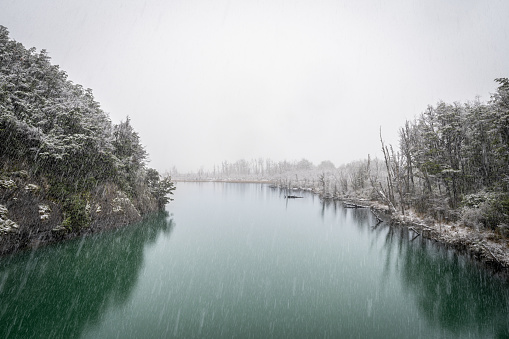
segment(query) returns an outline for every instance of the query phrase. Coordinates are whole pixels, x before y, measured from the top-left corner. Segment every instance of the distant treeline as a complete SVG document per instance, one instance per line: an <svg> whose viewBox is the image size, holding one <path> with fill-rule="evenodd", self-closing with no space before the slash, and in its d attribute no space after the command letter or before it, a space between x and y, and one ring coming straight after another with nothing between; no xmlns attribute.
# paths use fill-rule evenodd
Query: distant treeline
<svg viewBox="0 0 509 339"><path fill-rule="evenodd" d="M107 114L101 110L99 103L95 101L91 91L67 79L67 74L56 65L52 65L45 49L37 53L35 48L26 49L22 44L10 39L6 28L0 25L0 175L8 175L9 171L20 170L27 170L31 176L42 178L47 182L52 199L62 202L70 213L86 204L87 194L99 185L107 183L119 188L131 198L147 192L155 199L161 208L169 201L167 194L172 192L173 186L169 178L162 178L156 170L147 168L146 164L147 154L131 124L129 118L118 124L112 124Z"/></svg>
<svg viewBox="0 0 509 339"><path fill-rule="evenodd" d="M214 165L212 170L207 170L201 169L195 173L179 173L175 168L171 173L181 177L212 178L223 179L232 178L239 179L243 178L250 179L272 179L280 175L287 175L291 172L302 173L308 173L317 170L335 170L334 164L329 161L324 161L317 166L305 159L298 161L276 161L266 158L261 158L249 160L241 159L234 162L223 161L220 165Z"/></svg>

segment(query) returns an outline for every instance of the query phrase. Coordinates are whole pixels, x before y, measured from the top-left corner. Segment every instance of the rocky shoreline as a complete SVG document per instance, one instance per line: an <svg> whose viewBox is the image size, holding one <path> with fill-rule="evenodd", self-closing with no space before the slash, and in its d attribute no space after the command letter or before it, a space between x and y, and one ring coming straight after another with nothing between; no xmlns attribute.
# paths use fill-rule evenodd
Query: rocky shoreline
<svg viewBox="0 0 509 339"><path fill-rule="evenodd" d="M142 194L135 199L130 198L114 184L110 183L101 184L88 194L86 203L83 207L83 211L79 211L87 220L86 226L78 227L67 222L68 216L61 202L55 201L48 192L50 188L43 178L32 178L26 171L20 170L0 177L0 256L20 250L34 248L47 244L74 238L86 234L119 227L142 220L145 216L157 211L158 207L155 199L148 194Z"/></svg>

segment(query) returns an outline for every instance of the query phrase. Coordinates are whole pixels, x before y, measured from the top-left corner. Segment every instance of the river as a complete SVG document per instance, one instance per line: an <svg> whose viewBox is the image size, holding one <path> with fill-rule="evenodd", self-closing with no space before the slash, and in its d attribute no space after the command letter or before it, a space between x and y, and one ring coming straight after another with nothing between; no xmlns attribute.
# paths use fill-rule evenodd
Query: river
<svg viewBox="0 0 509 339"><path fill-rule="evenodd" d="M303 199L284 199L284 193L261 184L205 183L178 183L174 201L167 206L167 212L155 215L138 224L0 258L0 337L5 338L285 338L454 338L509 337L509 285L457 253L420 238L410 241L406 228L396 228L383 224L377 226L374 216L366 209L345 209L339 203L322 201L312 194L303 194Z"/></svg>

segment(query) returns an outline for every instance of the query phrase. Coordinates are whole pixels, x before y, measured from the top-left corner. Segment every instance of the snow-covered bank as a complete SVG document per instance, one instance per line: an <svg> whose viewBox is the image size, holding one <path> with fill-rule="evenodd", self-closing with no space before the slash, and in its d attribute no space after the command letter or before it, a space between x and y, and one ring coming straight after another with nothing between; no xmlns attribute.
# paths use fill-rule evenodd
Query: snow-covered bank
<svg viewBox="0 0 509 339"><path fill-rule="evenodd" d="M365 197L349 195L339 195L323 194L318 187L288 187L267 181L253 180L223 180L206 179L204 180L181 180L185 181L245 183L262 183L271 184L274 188L294 192L304 191L319 195L323 199L331 199L342 202L350 207L354 205L370 209L387 224L391 227L405 227L413 234L415 239L421 237L435 241L439 244L453 248L459 252L466 254L483 265L489 268L496 274L509 278L509 245L507 239L491 230L484 228L475 229L461 224L461 221L444 223L434 220L432 216L420 215L412 209L407 209L403 215L400 211L395 211L382 202Z"/></svg>
<svg viewBox="0 0 509 339"><path fill-rule="evenodd" d="M139 221L146 215L159 210L156 199L147 192L140 192L139 196L135 199L130 198L114 184L102 184L87 195L80 209L75 208L71 209L84 223L79 227L71 222L72 218L70 210L64 207L65 202L54 199L49 192L51 188L46 180L42 177L31 177L27 171L21 169L20 171L0 173L0 255L27 248L34 248L44 244L74 238L80 235L118 227Z"/></svg>
<svg viewBox="0 0 509 339"><path fill-rule="evenodd" d="M412 210L407 210L404 215L400 212L394 212L385 205L377 201L362 199L347 199L335 198L336 200L365 206L373 211L392 227L405 227L413 233L414 240L420 237L430 239L440 244L453 248L459 252L466 254L494 272L494 273L503 277L509 279L509 245L507 239L488 229L475 229L462 225L458 222L454 223L442 223L432 219L430 216L425 216L419 215Z"/></svg>
<svg viewBox="0 0 509 339"><path fill-rule="evenodd" d="M412 211L408 211L406 215L398 214L392 215L391 219L392 223L407 226L417 235L432 239L441 243L449 245L457 249L467 253L490 267L500 270L509 268L509 248L507 239L488 229L475 229L456 223L441 223L434 221L429 218L423 218L418 216Z"/></svg>

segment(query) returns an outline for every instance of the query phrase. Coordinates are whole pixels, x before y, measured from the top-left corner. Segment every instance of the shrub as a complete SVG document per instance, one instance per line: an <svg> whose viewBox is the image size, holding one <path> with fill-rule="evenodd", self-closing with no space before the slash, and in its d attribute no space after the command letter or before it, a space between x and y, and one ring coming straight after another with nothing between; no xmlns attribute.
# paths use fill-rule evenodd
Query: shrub
<svg viewBox="0 0 509 339"><path fill-rule="evenodd" d="M488 192L482 191L478 193L465 196L463 200L463 206L461 212L461 220L466 226L473 227L478 229L482 226L494 230L501 229L505 229L509 223L509 197L505 194L494 192Z"/></svg>
<svg viewBox="0 0 509 339"><path fill-rule="evenodd" d="M89 226L91 221L90 212L90 207L86 198L82 195L76 194L65 200L64 206L64 220L62 224L65 227L69 229L76 229L85 228Z"/></svg>

